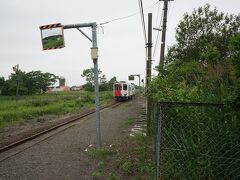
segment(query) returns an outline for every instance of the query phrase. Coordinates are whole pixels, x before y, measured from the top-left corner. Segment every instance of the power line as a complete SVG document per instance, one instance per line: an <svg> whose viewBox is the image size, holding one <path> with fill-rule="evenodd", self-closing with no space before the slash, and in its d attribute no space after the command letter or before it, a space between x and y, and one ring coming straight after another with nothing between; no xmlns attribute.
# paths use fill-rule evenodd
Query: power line
<svg viewBox="0 0 240 180"><path fill-rule="evenodd" d="M151 9L153 15L154 13L154 6L152 6L152 11ZM154 1L156 0L152 0L152 1L154 5Z"/></svg>
<svg viewBox="0 0 240 180"><path fill-rule="evenodd" d="M156 48L157 50L159 38L160 32L160 30L157 32L157 36L155 41L153 55L153 60L155 58ZM158 28L158 29L161 29L163 17L163 12L162 12L159 25ZM158 15L160 10L160 5L159 3L158 10ZM159 19L157 17L156 22L156 26Z"/></svg>
<svg viewBox="0 0 240 180"><path fill-rule="evenodd" d="M121 20L129 18L138 14L140 13L138 12L131 14L130 15L119 18L112 19L112 20L101 23L100 24L100 25L104 25L112 22Z"/></svg>
<svg viewBox="0 0 240 180"><path fill-rule="evenodd" d="M129 15L118 18L115 18L105 22L99 24L100 26L103 25L113 22L118 21L125 19L127 19L134 16L139 14L140 12L141 11L137 11L137 12L130 14ZM151 8L160 2L158 1L156 2L144 9L142 10L144 11Z"/></svg>
<svg viewBox="0 0 240 180"><path fill-rule="evenodd" d="M146 31L145 22L143 8L142 0L138 0L139 2L140 13L142 22L143 36L144 34L145 45L147 42L147 38Z"/></svg>
<svg viewBox="0 0 240 180"><path fill-rule="evenodd" d="M172 0L162 0L160 1L164 1L164 4L163 13L164 11L163 20L162 32L161 45L160 55L159 68L159 73L161 74L163 72L164 62L165 56L164 58L165 52L165 43L166 37L167 21L168 6L168 2L170 1L174 1Z"/></svg>
<svg viewBox="0 0 240 180"><path fill-rule="evenodd" d="M161 1L159 1L160 3L158 5L157 10L156 21L154 27L158 27L159 19L160 14L159 16L160 12L159 14L160 11ZM153 38L154 40L155 38L155 33ZM153 14L154 14L154 13L153 12Z"/></svg>

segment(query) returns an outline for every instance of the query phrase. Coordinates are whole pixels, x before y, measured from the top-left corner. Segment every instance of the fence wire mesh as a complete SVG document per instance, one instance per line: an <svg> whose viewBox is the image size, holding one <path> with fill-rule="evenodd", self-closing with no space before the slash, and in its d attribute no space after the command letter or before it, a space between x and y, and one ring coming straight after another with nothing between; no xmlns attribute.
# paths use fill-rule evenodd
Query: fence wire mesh
<svg viewBox="0 0 240 180"><path fill-rule="evenodd" d="M161 179L165 180L174 179L183 179L198 180L217 179L215 180L228 179L234 180L240 179L240 113L232 108L224 106L220 104L194 103L163 103L155 104L152 113L152 119L155 148L156 170L156 179Z"/></svg>

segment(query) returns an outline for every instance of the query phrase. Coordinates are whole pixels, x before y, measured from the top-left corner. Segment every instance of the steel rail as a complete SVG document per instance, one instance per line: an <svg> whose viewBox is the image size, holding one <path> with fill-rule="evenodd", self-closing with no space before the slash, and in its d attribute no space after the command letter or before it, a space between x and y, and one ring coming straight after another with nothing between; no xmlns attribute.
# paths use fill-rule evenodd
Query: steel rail
<svg viewBox="0 0 240 180"><path fill-rule="evenodd" d="M28 137L23 138L17 141L7 145L0 148L0 153L4 152L15 147L25 143L36 138L40 136L48 133L59 128L76 121L81 119L92 114L96 112L95 110L90 110L92 111L83 114L77 117L71 118L73 119L68 120L65 122L60 123L49 128L41 131ZM114 102L114 103L107 105L104 106L99 109L102 110L106 108L113 107L113 108L123 103L121 102Z"/></svg>

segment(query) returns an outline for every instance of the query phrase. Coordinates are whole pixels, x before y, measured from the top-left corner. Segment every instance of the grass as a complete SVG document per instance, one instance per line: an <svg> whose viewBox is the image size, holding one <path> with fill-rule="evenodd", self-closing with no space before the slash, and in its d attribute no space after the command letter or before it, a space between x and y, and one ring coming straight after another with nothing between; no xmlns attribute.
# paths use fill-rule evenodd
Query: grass
<svg viewBox="0 0 240 180"><path fill-rule="evenodd" d="M124 122L124 127L126 127L133 126L136 121L136 119L132 117L130 117L130 119L129 117L125 123Z"/></svg>
<svg viewBox="0 0 240 180"><path fill-rule="evenodd" d="M145 136L141 134L137 134L136 136L132 137L133 140L136 145L133 149L133 150L136 154L137 157L134 162L136 170L144 174L146 174L150 176L154 176L155 170L155 164L152 160L152 156L149 156L150 153L151 155L151 142L150 138Z"/></svg>
<svg viewBox="0 0 240 180"><path fill-rule="evenodd" d="M17 103L14 97L6 97L0 96L0 128L13 124L17 122L22 121L29 120L41 117L47 115L57 115L57 116L73 112L77 112L83 108L94 108L94 92L89 92L82 91L80 92L61 92L30 96L21 96L20 100ZM112 95L112 91L108 92L100 92L100 103L105 104L111 102L113 98Z"/></svg>
<svg viewBox="0 0 240 180"><path fill-rule="evenodd" d="M107 179L108 180L120 180L120 177L113 173L109 173Z"/></svg>
<svg viewBox="0 0 240 180"><path fill-rule="evenodd" d="M125 128L123 129L131 127L135 124L136 120L136 118L132 117L130 117L126 120L128 121L123 122L125 123L121 125L120 128Z"/></svg>
<svg viewBox="0 0 240 180"><path fill-rule="evenodd" d="M90 151L89 150L89 155L91 158L98 159L105 159L110 156L112 156L114 152L111 150L104 148L100 148L102 149L94 149Z"/></svg>
<svg viewBox="0 0 240 180"><path fill-rule="evenodd" d="M123 161L119 160L118 163L118 165L119 169L120 169L125 172L127 173L131 173L133 169L132 166L133 168L133 163L130 161Z"/></svg>
<svg viewBox="0 0 240 180"><path fill-rule="evenodd" d="M185 106L183 107L176 107L166 108L164 114L166 118L164 121L164 127L162 133L164 141L161 157L162 156L160 169L161 175L163 179L234 179L239 176L239 169L240 165L239 156L240 152L239 129L240 125L239 121L240 113L229 107L226 106L221 108L211 107L189 107Z"/></svg>
<svg viewBox="0 0 240 180"><path fill-rule="evenodd" d="M106 160L108 158L112 157L114 154L115 153L111 150L104 148L100 148L102 149L92 149L92 150L88 152L89 157L93 158L91 159L101 160L101 161L97 163L97 170L92 173L92 177L95 179L102 179L105 175L104 168L106 167L106 163L102 160ZM109 173L106 179L109 180L116 180L120 179L119 177L112 173Z"/></svg>
<svg viewBox="0 0 240 180"><path fill-rule="evenodd" d="M95 179L107 179L111 180L128 179L154 179L155 173L155 164L149 156L150 146L149 140L146 136L140 135L136 135L134 138L129 136L125 139L117 146L110 150L106 149L96 149L88 152L89 156L95 165L97 164L91 176Z"/></svg>

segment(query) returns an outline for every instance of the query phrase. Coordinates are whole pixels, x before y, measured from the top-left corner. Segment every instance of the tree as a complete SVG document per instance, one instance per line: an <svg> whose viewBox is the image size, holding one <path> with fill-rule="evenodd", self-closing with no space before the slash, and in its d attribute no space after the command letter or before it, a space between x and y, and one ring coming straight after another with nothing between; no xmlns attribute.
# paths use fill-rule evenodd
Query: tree
<svg viewBox="0 0 240 180"><path fill-rule="evenodd" d="M198 129L193 135L207 134L216 138L214 141L224 144L229 144L229 142L234 142L222 151L216 152L217 156L224 153L229 156L238 153L235 149L237 140L239 139L239 129L240 125L239 121L240 93L240 35L239 31L240 27L240 19L239 15L237 16L220 13L215 9L211 11L209 5L195 9L191 15L185 14L183 19L178 26L176 34L177 43L171 48L166 58L167 62L162 73L151 82L148 95L154 100L159 101L201 102L230 104L237 109L235 110L227 105L217 111L211 111L210 108L204 108L192 109L194 116L190 115L190 108L174 109L176 110L171 122L171 118L169 118L169 128L166 132L179 138L183 136L183 142L188 135L184 133L177 134L172 132L172 128L177 124L175 120L180 119L179 124L183 125L185 120L186 114L190 117L192 124L198 124L203 119L207 120L202 123L205 126ZM206 152L209 152L209 143L201 140L192 146L193 151L191 154L201 151L206 147ZM219 173L215 173L214 166L209 165L207 169L210 170L203 176L207 177L211 176L217 178ZM165 106L164 117L169 115L169 110L175 110ZM225 167L234 165L232 162L220 169L215 172L224 172ZM216 135L221 134L220 130L225 130L226 139ZM177 146L181 146L181 140L179 140ZM191 132L193 132L192 125L190 125ZM212 160L205 160L212 164ZM200 135L196 141L202 138ZM221 116L216 116L218 112ZM157 127L153 124L153 129ZM214 150L217 148L214 145Z"/></svg>
<svg viewBox="0 0 240 180"><path fill-rule="evenodd" d="M111 90L113 89L113 84L117 82L118 82L116 77L115 76L111 78L108 82L108 89Z"/></svg>
<svg viewBox="0 0 240 180"><path fill-rule="evenodd" d="M240 106L240 33L238 33L238 34L230 38L230 48L232 56L232 62L234 69L234 73L236 77L235 85L231 94L231 98L230 101L239 108Z"/></svg>
<svg viewBox="0 0 240 180"><path fill-rule="evenodd" d="M94 91L94 68L87 68L89 69L84 69L82 74L81 75L83 78L84 76L87 82L84 86L83 84L83 89L87 91ZM98 72L99 76L100 76L102 72L99 68ZM106 78L104 74L102 77ZM101 82L101 78L99 78L100 80L100 84ZM100 85L99 88L100 90ZM103 78L102 80L104 80Z"/></svg>
<svg viewBox="0 0 240 180"><path fill-rule="evenodd" d="M194 10L191 15L187 14L188 13L184 14L183 20L180 21L176 30L176 39L177 43L169 50L167 58L167 63L178 60L184 61L188 61L192 60L201 62L207 65L208 61L202 54L208 50L209 46L213 46L219 53L219 57L221 61L227 58L229 54L229 47L228 49L229 38L238 32L240 27L240 15L235 16L222 13L219 13L216 8L211 11L210 6L211 5L207 4L203 7L200 7Z"/></svg>
<svg viewBox="0 0 240 180"><path fill-rule="evenodd" d="M19 89L19 94L22 95L29 95L39 93L43 93L47 91L48 86L50 86L54 83L56 82L57 76L54 75L50 73L43 73L40 71L32 71L28 73L23 72L20 70L15 74L11 74L10 79L6 81L5 82L2 88L2 95L15 95L16 93L17 83L18 81Z"/></svg>
<svg viewBox="0 0 240 180"><path fill-rule="evenodd" d="M116 81L117 83L117 78L115 76L112 78L107 82L107 79L105 74L104 74L101 76L100 76L102 72L99 68L98 73L99 71L99 91L112 91L113 85ZM83 72L81 76L86 78L87 83L83 85L83 89L87 91L94 91L94 69L92 68L87 69L83 70Z"/></svg>
<svg viewBox="0 0 240 180"><path fill-rule="evenodd" d="M5 81L4 77L0 77L0 92L2 88Z"/></svg>
<svg viewBox="0 0 240 180"><path fill-rule="evenodd" d="M107 91L108 90L108 86L107 82L106 77L107 76L103 75L100 77L100 81L99 90L102 91Z"/></svg>
<svg viewBox="0 0 240 180"><path fill-rule="evenodd" d="M16 95L16 90L18 85L18 91L19 95L27 95L28 93L27 87L25 86L26 74L26 73L20 70L19 70L15 72L17 73L13 73L10 75L10 79L6 80L3 86L2 91L2 95L9 95L11 96Z"/></svg>
<svg viewBox="0 0 240 180"><path fill-rule="evenodd" d="M239 33L234 36L230 38L230 48L232 60L235 72L235 74L239 79L240 77L240 33Z"/></svg>
<svg viewBox="0 0 240 180"><path fill-rule="evenodd" d="M91 83L87 83L82 86L83 90L93 92L94 91L94 87Z"/></svg>
<svg viewBox="0 0 240 180"><path fill-rule="evenodd" d="M176 32L176 44L170 48L166 57L166 63L164 69L164 73L153 80L151 87L152 88L151 95L156 96L160 99L180 100L209 101L207 102L216 101L227 101L229 98L229 90L236 89L236 77L239 67L235 63L239 58L236 47L233 42L238 44L239 40L236 36L238 34L240 27L240 15L232 15L221 13L215 8L212 10L208 4L193 10L192 14L185 14L183 18L178 25ZM235 40L231 40L233 36ZM233 73L233 65L235 70ZM162 87L158 87L160 83ZM234 56L238 58L233 58Z"/></svg>
<svg viewBox="0 0 240 180"><path fill-rule="evenodd" d="M12 95L16 94L16 82L15 82L12 80L6 80L2 88L2 95Z"/></svg>
<svg viewBox="0 0 240 180"><path fill-rule="evenodd" d="M83 72L81 76L86 78L87 83L89 83L93 85L94 87L94 68L91 68L83 70ZM102 72L99 68L98 73L99 75L99 77Z"/></svg>
<svg viewBox="0 0 240 180"><path fill-rule="evenodd" d="M100 84L104 84L107 83L106 76L105 74L101 76L100 79Z"/></svg>
<svg viewBox="0 0 240 180"><path fill-rule="evenodd" d="M43 73L40 71L32 71L26 74L26 82L25 82L29 92L29 94L38 93L42 93L46 92L48 87L55 83L56 83L57 78L58 77L53 74L46 72L48 73Z"/></svg>
<svg viewBox="0 0 240 180"><path fill-rule="evenodd" d="M108 83L113 85L114 83L118 82L116 77L115 76L111 78L108 82Z"/></svg>

